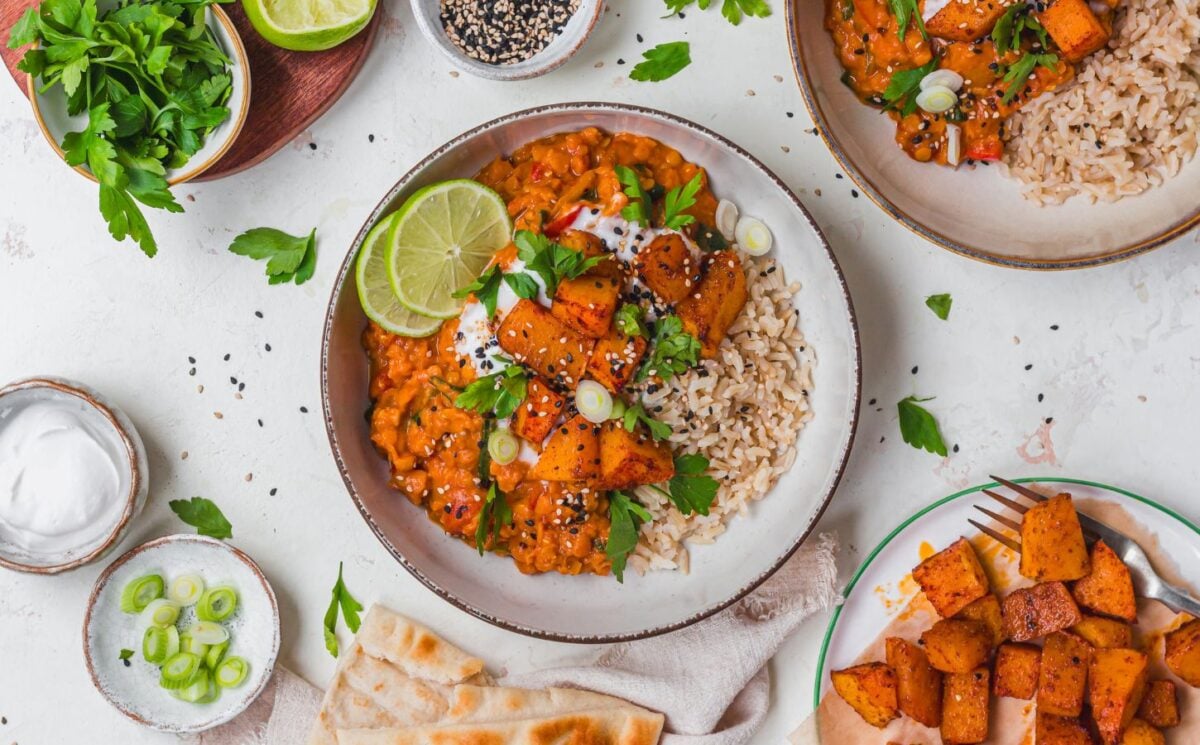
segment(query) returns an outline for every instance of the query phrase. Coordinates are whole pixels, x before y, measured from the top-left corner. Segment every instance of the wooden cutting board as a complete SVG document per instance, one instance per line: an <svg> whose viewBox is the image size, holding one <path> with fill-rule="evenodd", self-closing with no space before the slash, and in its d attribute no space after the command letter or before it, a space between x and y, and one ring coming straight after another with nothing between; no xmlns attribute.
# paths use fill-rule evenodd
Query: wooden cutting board
<svg viewBox="0 0 1200 745"><path fill-rule="evenodd" d="M241 171L263 161L293 139L327 110L340 97L356 76L372 44L383 10L378 10L367 28L348 41L330 50L314 53L294 52L278 48L266 41L252 28L239 2L220 6L229 14L238 30L250 60L251 101L247 120L232 148L210 169L195 180L202 181L218 179ZM26 8L38 4L38 0L0 0L0 56L22 91L26 90L26 74L15 69L24 50L9 50L6 45L10 29Z"/></svg>

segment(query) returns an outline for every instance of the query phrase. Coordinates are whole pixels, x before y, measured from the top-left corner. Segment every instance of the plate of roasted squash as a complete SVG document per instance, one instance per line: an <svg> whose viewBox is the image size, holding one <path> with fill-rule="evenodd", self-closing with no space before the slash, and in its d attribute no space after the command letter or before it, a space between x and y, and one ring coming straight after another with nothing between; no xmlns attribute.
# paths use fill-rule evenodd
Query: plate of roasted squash
<svg viewBox="0 0 1200 745"><path fill-rule="evenodd" d="M976 507L996 507L984 492L999 485L985 484L945 497L898 526L867 558L845 590L846 601L830 622L821 652L814 705L821 744L990 745L1162 745L1200 742L1200 621L1136 594L1130 570L1103 541L1086 541L1079 516L1094 518L1126 535L1145 551L1159 577L1195 595L1200 579L1200 528L1153 501L1121 489L1071 478L1017 480L1048 498L1013 521L1017 527L986 525L1020 548L1019 552L972 527L967 520L982 518Z"/></svg>

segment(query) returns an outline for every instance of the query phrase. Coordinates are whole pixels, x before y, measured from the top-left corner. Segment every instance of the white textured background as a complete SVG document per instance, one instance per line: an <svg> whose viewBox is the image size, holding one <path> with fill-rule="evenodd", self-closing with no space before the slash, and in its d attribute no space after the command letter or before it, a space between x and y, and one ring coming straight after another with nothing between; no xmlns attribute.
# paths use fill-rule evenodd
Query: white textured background
<svg viewBox="0 0 1200 745"><path fill-rule="evenodd" d="M715 10L664 21L658 0L614 0L592 40L574 61L544 79L505 85L450 75L450 68L420 36L404 0L384 0L384 25L361 75L336 107L293 144L251 171L222 181L179 188L187 214L150 216L161 250L151 262L131 244L113 245L96 210L95 187L63 166L42 140L18 86L0 80L0 382L45 372L83 380L113 398L137 422L152 459L151 503L124 546L181 529L166 501L200 494L217 500L234 525L234 544L256 557L273 581L284 611L282 662L318 684L333 670L322 643L321 620L340 560L345 560L347 584L364 603L380 600L426 623L498 668L524 669L589 654L591 650L528 640L476 621L432 596L385 553L352 507L334 467L319 414L318 361L321 323L335 268L371 207L410 166L449 137L495 116L537 104L586 99L635 102L686 116L727 135L761 158L795 188L826 232L848 276L862 327L865 407L848 473L820 528L842 534L844 578L896 523L926 503L997 472L1018 476L1052 474L1093 479L1129 488L1200 520L1200 477L1200 278L1196 234L1133 261L1084 272L1038 274L999 269L956 257L911 235L852 190L811 128L790 69L781 0L771 0L776 16L730 28ZM53 579L0 572L0 733L0 745L170 742L127 723L92 690L83 665L79 631L85 600L99 565ZM316 278L304 286L267 287L259 265L225 252L234 234L262 224L303 232L316 225L321 253ZM756 741L776 744L810 712L815 658L827 617L809 621L775 660L774 711ZM928 404L959 451L944 461L900 442L894 402L912 393L938 397ZM648 45L690 39L695 63L674 79L658 84L633 83L626 72ZM923 305L924 296L941 291L955 296L950 322L940 322ZM235 400L231 376L246 383L243 400Z"/></svg>

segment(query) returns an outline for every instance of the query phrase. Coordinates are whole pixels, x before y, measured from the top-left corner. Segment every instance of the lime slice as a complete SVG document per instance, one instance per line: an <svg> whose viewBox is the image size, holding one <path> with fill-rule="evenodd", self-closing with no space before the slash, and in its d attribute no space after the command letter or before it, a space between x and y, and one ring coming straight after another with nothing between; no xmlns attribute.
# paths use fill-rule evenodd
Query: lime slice
<svg viewBox="0 0 1200 745"><path fill-rule="evenodd" d="M442 320L416 314L399 303L392 290L387 264L388 252L387 238L399 214L394 213L379 222L369 233L363 243L356 264L356 280L359 300L364 312L370 319L389 332L403 336L422 337L434 333L441 326Z"/></svg>
<svg viewBox="0 0 1200 745"><path fill-rule="evenodd" d="M242 0L243 7L254 29L269 42L281 48L299 51L320 51L339 45L355 35L367 25L376 9L377 0Z"/></svg>
<svg viewBox="0 0 1200 745"><path fill-rule="evenodd" d="M422 189L408 199L398 212L389 237L390 251L388 266L393 291L402 305L419 314L444 319L456 316L464 303L463 299L453 297L453 293L473 281L486 267L494 254L511 242L512 227L505 202L492 190L472 180L462 179L438 183Z"/></svg>

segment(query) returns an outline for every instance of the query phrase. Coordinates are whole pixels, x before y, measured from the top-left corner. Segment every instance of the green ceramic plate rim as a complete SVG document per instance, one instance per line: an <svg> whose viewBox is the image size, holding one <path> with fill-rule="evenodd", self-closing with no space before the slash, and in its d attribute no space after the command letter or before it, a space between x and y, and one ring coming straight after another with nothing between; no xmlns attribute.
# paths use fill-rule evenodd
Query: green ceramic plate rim
<svg viewBox="0 0 1200 745"><path fill-rule="evenodd" d="M843 597L848 597L862 576L880 552L901 532L917 520L933 510L953 500L991 488L999 488L999 483L989 482L954 493L927 506L910 517L889 533L870 553L857 570L843 592ZM1171 509L1132 492L1105 484L1088 480L1063 477L1026 477L1012 480L1018 483L1063 483L1089 486L1107 490L1126 496L1154 508L1175 519L1200 536L1200 528L1189 520ZM827 653L833 634L845 606L844 602L836 608L826 630L819 655L813 697L814 712L820 707L821 687Z"/></svg>

